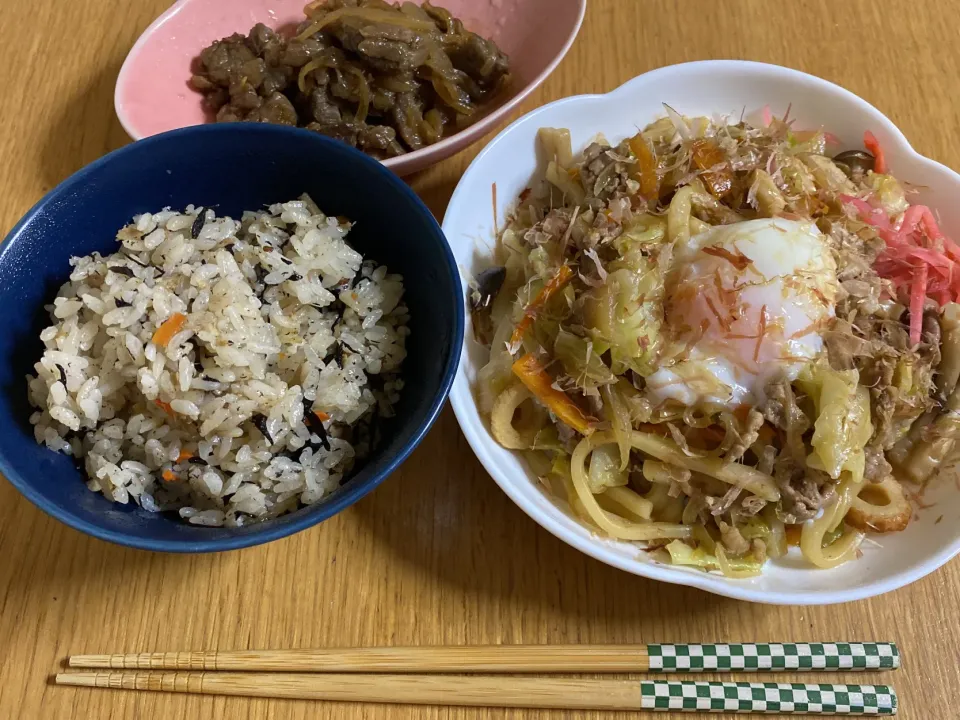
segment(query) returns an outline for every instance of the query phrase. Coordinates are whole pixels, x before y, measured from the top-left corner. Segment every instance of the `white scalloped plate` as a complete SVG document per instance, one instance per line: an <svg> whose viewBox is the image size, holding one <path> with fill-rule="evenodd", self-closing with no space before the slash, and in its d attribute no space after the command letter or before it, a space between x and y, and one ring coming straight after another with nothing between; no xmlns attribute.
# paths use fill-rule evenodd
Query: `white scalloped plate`
<svg viewBox="0 0 960 720"><path fill-rule="evenodd" d="M442 227L462 268L474 273L488 266L494 233L490 186L496 183L497 217L505 217L516 196L527 186L537 166L535 138L538 127L569 127L577 150L600 133L615 142L662 115L664 101L686 116L754 114L768 103L776 115L790 107L797 128L824 128L839 137L843 149L859 148L865 129L874 132L883 147L896 176L919 187L919 200L938 210L945 233L960 237L960 177L950 169L915 152L899 129L873 106L849 92L824 80L782 67L742 61L708 61L671 66L641 75L608 94L570 97L539 108L516 121L497 136L472 163L458 185L446 213ZM653 562L636 544L603 539L576 520L542 490L519 457L495 443L479 413L471 387L488 353L474 341L468 326L460 367L450 399L464 433L480 461L503 490L531 517L556 536L598 560L640 576L696 587L721 595L758 602L798 605L836 603L866 598L899 588L941 567L960 551L960 486L948 477L930 487L910 526L904 532L867 539L861 558L831 571L807 568L795 551L782 560L769 563L762 577L739 580Z"/></svg>

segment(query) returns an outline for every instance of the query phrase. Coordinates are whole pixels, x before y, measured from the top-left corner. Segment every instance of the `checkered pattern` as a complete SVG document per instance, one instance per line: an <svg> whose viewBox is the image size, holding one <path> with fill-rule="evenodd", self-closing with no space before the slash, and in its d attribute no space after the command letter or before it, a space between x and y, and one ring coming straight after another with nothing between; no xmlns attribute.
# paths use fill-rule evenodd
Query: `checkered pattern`
<svg viewBox="0 0 960 720"><path fill-rule="evenodd" d="M664 644L647 646L651 672L677 673L715 671L830 670L868 670L897 669L900 664L899 651L894 643L749 643L745 644Z"/></svg>
<svg viewBox="0 0 960 720"><path fill-rule="evenodd" d="M641 708L650 710L709 711L846 715L895 715L897 707L897 698L892 688L887 686L814 684L692 682L642 681L641 686Z"/></svg>

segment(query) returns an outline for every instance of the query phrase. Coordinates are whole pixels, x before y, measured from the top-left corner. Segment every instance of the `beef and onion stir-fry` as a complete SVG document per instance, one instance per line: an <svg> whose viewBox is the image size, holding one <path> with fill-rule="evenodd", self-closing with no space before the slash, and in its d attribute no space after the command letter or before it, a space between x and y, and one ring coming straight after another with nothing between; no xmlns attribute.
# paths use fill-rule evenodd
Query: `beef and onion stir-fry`
<svg viewBox="0 0 960 720"><path fill-rule="evenodd" d="M425 2L388 3L381 0L328 0L307 5L307 18L290 40L260 23L246 36L238 33L214 43L201 52L191 84L204 94L204 102L220 122L244 121L277 123L305 127L341 140L378 158L390 158L431 144L471 123L481 106L509 82L509 59L494 43L464 28L463 23L444 9Z"/></svg>
<svg viewBox="0 0 960 720"><path fill-rule="evenodd" d="M544 178L524 191L496 243L496 266L477 277L471 294L475 335L492 349L478 380L478 401L499 444L523 452L546 489L568 503L572 512L605 536L643 542L659 560L740 576L757 574L767 559L783 556L794 543L813 566L828 568L855 558L865 534L903 530L913 514L903 483L923 485L940 468L960 436L960 250L939 228L933 210L911 202L911 194L889 171L877 139L865 133L866 151L829 152L838 140L824 131L798 131L786 115L753 124L684 117L667 107L667 116L619 143L593 142L575 159L567 130L542 129L538 138L549 159Z"/></svg>

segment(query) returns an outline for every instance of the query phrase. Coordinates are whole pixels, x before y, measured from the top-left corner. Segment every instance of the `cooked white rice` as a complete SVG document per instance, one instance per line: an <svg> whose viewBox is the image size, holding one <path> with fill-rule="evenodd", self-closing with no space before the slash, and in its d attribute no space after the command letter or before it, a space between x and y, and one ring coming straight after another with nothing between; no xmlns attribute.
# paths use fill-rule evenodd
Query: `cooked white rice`
<svg viewBox="0 0 960 720"><path fill-rule="evenodd" d="M119 503L136 502L150 512L175 511L192 524L233 527L268 518L317 502L337 488L375 441L376 418L390 416L403 384L398 376L408 331L401 278L366 260L345 241L350 223L323 215L311 199L305 196L262 212L245 212L240 222L201 207L139 215L116 235L123 247L113 255L72 258L72 274L49 308L53 323L40 334L46 350L28 380L37 442L82 460L90 488Z"/></svg>

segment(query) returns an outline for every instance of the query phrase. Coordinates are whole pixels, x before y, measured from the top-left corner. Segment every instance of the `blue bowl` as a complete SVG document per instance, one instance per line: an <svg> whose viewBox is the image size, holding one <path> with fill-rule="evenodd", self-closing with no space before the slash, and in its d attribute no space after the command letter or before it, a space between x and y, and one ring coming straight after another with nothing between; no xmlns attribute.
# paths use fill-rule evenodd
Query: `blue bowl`
<svg viewBox="0 0 960 720"><path fill-rule="evenodd" d="M462 294L457 264L434 217L410 188L378 162L345 145L309 131L272 125L222 124L186 128L151 137L111 153L67 179L41 200L15 227L0 248L0 368L0 472L40 509L82 532L118 544L157 551L200 552L231 550L267 542L306 529L358 501L394 471L426 434L445 402L456 370L464 329ZM345 215L357 223L349 238L358 251L404 276L411 328L403 370L405 385L395 418L384 424L382 441L365 465L324 501L265 523L239 528L194 527L174 517L149 513L132 504L120 506L89 490L71 458L39 446L33 438L25 377L43 352L38 334L50 321L44 308L69 275L69 257L116 249L115 233L136 214L195 203L237 217L242 211L293 198L307 191L327 215Z"/></svg>

